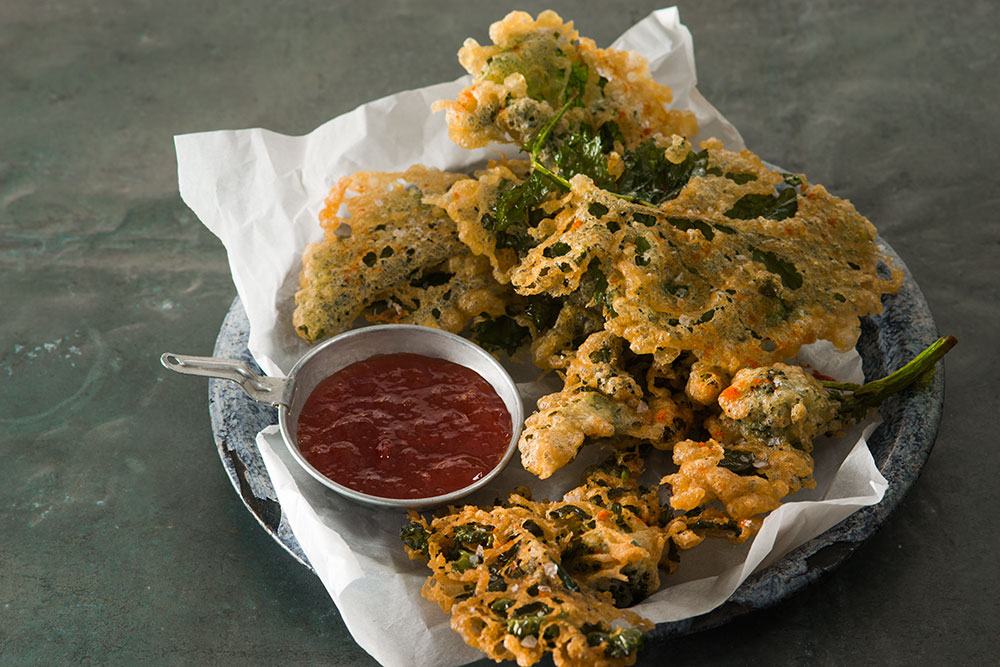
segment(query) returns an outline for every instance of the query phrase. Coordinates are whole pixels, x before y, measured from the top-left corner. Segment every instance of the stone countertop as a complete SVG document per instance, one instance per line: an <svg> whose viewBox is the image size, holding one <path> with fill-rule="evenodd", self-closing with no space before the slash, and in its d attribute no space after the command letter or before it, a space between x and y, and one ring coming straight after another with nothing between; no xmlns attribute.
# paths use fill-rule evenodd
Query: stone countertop
<svg viewBox="0 0 1000 667"><path fill-rule="evenodd" d="M0 400L0 664L277 663L353 665L373 662L352 640L320 582L263 531L234 494L213 446L204 385L164 372L157 359L164 350L207 355L235 292L222 247L177 195L173 134L254 126L299 135L371 98L458 77L455 53L466 35L485 42L488 25L511 9L554 9L603 46L658 5L644 2L460 3L432 2L175 2L6 0L0 10ZM1000 175L991 158L1000 140L999 16L991 2L791 2L680 2L681 17L694 36L701 92L740 129L750 149L854 202L906 262L924 292L941 332L955 334L961 343L946 359L946 402L937 442L920 478L881 531L831 575L780 605L709 631L649 647L639 664L824 664L985 664L1000 654L1000 588L993 564L1000 542L988 514L998 503L1000 459L990 419L1000 412L996 335L1000 322L1000 227L997 215Z"/></svg>

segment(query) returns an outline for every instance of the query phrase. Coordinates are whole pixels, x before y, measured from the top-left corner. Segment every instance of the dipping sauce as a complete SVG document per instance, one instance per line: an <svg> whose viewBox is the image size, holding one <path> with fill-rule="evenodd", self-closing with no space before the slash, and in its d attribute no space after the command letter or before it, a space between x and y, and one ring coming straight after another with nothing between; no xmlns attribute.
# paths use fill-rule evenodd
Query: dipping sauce
<svg viewBox="0 0 1000 667"><path fill-rule="evenodd" d="M345 367L321 382L309 396L297 421L297 444L305 459L322 474L340 484L363 493L386 498L425 498L445 494L465 487L487 474L500 462L512 438L512 420L506 406L491 385L476 372L451 361L409 353L377 355Z"/></svg>

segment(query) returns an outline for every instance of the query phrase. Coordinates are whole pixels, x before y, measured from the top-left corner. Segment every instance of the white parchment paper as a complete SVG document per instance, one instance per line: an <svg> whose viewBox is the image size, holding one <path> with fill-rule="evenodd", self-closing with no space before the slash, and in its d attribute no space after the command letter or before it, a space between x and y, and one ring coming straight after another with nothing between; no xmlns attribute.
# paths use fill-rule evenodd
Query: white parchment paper
<svg viewBox="0 0 1000 667"><path fill-rule="evenodd" d="M303 247L323 236L317 221L326 194L339 178L359 170L402 171L414 162L457 171L497 156L497 147L468 151L449 141L443 115L429 112L432 101L454 97L469 80L463 79L389 96L331 120L304 137L290 137L259 129L210 132L176 136L180 196L226 247L234 282L250 322L249 349L266 374L285 375L307 347L293 332L291 317ZM335 496L302 471L292 459L275 426L258 433L257 443L286 519L357 642L384 665L448 666L482 657L450 630L448 616L419 595L428 569L405 558L398 536L405 519L400 512L359 506ZM797 546L828 529L860 507L880 502L887 484L875 466L864 439L873 427L870 423L835 441L816 443L816 489L803 491L768 517L755 541L740 548L708 542L683 554L681 572L669 579L666 587L634 609L654 621L674 621L703 613L721 604L755 568L772 563ZM654 78L674 89L674 106L695 112L701 130L696 140L718 136L730 150L744 148L740 134L697 92L692 39L673 7L655 12L618 38L613 47L634 50L648 58ZM555 498L578 483L580 470L596 452L587 453L542 485L516 462L470 502L488 502L520 484L531 484L537 497ZM859 355L838 353L829 344L817 344L802 353L802 361L836 379L862 381ZM529 414L540 388L522 386Z"/></svg>

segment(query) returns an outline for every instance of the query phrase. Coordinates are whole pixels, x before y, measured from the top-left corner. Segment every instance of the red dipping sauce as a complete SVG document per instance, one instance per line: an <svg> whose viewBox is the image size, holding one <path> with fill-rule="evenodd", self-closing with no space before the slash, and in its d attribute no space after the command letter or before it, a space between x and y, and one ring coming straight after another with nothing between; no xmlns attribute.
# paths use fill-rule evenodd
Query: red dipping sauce
<svg viewBox="0 0 1000 667"><path fill-rule="evenodd" d="M486 475L501 461L512 437L512 421L506 406L491 385L475 371L447 360L408 353L377 355L345 367L319 383L303 406L297 425L297 444L305 459L323 475L344 486L366 494L388 498L412 499L433 497L461 489Z"/></svg>

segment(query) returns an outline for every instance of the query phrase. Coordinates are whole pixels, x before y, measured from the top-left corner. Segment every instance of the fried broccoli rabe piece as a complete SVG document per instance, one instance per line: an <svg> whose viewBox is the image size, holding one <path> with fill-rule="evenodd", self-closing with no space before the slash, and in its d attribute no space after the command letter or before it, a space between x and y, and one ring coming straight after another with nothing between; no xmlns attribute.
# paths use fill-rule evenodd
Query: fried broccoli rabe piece
<svg viewBox="0 0 1000 667"><path fill-rule="evenodd" d="M652 80L645 60L631 52L598 48L550 10L533 20L524 12L514 12L490 27L492 46L482 46L468 39L459 54L460 62L476 79L453 100L441 100L433 108L446 110L450 138L469 149L495 142L515 144L531 154L531 161L517 160L492 164L473 181L460 184L447 196L435 200L457 221L462 239L475 252L490 257L498 281L509 282L511 269L539 239L535 228L540 220L553 214L551 207L573 174L587 173L604 187L655 196L673 188L677 169L655 146L671 144L673 136L690 137L698 130L693 113L666 108L672 97L670 89Z"/></svg>
<svg viewBox="0 0 1000 667"><path fill-rule="evenodd" d="M450 508L448 513L429 521L414 512L400 535L410 557L426 561L432 571L422 593L452 615L452 627L471 645L479 648L495 660L511 659L528 666L550 651L555 664L622 665L634 663L644 633L652 624L622 607L633 606L659 590L662 568L672 573L678 567L679 550L691 548L708 537L724 537L737 544L755 534L760 525L759 517L736 522L717 509L703 507L676 517L661 507L658 489L639 484L645 465L637 442L617 442L616 452L602 463L586 470L581 484L556 501L533 501L527 488L514 491L503 506Z"/></svg>
<svg viewBox="0 0 1000 667"><path fill-rule="evenodd" d="M725 442L746 442L753 445L774 446L789 445L807 452L812 451L812 442L816 436L835 429L839 403L831 397L816 378L801 367L776 363L766 367L742 369L735 374L730 385L717 398L722 411L715 426Z"/></svg>
<svg viewBox="0 0 1000 667"><path fill-rule="evenodd" d="M682 143L679 164L672 164L669 150L659 147L658 160L679 170L670 192L655 207L622 198L636 189L621 185L630 171L611 181L596 168L585 172L559 171L569 177L566 192L552 185L544 200L531 206L511 194L537 191L529 179L542 178L537 170L526 180L499 173L507 168L499 166L476 179L460 182L444 200L458 227L478 230L471 250L490 259L497 280L511 283L519 294L561 298L576 293L585 306L599 311L606 330L626 340L634 353L653 354L662 365L689 350L701 361L730 373L745 365L773 363L794 355L802 345L823 337L846 349L857 341L859 316L881 311L881 294L896 290L903 274L894 268L883 278L879 267L889 265L877 246L875 228L847 202L832 196L821 187L770 170L752 153L726 151L716 142L707 142L699 153ZM600 150L614 150L597 142L598 156L608 159Z"/></svg>
<svg viewBox="0 0 1000 667"><path fill-rule="evenodd" d="M566 369L566 385L571 386L581 385L595 389L604 395L632 406L637 406L643 398L643 391L636 379L623 368L623 340L605 331L591 334L578 348Z"/></svg>
<svg viewBox="0 0 1000 667"><path fill-rule="evenodd" d="M648 440L660 439L664 426L654 423L648 410L641 415L636 407L630 407L627 403L613 399L585 385L577 385L543 397L538 402L538 410L526 419L519 443L522 465L543 480L574 459L586 438L611 438L615 436L625 436Z"/></svg>
<svg viewBox="0 0 1000 667"><path fill-rule="evenodd" d="M400 535L410 557L425 560L432 571L422 593L452 616L451 626L468 642L495 660L516 660L519 665L532 665L549 652L556 665L629 665L634 662L645 631L653 624L630 611L615 607L636 603L659 588L658 568L666 538L658 526L659 500L655 490L640 489L641 460L633 454L624 454L587 472L584 483L557 502L534 502L526 491L512 494L505 505L484 509L468 506L429 521L414 513Z"/></svg>
<svg viewBox="0 0 1000 667"><path fill-rule="evenodd" d="M400 173L359 172L340 180L330 193L319 219L325 233L323 241L308 245L304 252L293 322L297 334L311 342L337 334L349 327L365 308L382 298L384 293L419 276L421 272L461 253L465 248L458 237L454 222L439 208L423 203L424 196L440 193L465 176L417 166Z"/></svg>
<svg viewBox="0 0 1000 667"><path fill-rule="evenodd" d="M626 146L631 147L652 136L658 134L693 136L698 128L692 112L667 109L672 97L671 90L650 78L647 61L633 52L597 48L593 40L581 37L570 22L564 22L554 11L544 11L535 19L523 12L513 12L490 26L491 45L483 46L468 38L459 53L459 62L474 78L473 84L464 89L455 100L437 102L434 108L446 110L450 137L461 146L471 148L484 146L492 142L526 144L569 101L573 107L566 115L566 122L597 127L611 120L619 122Z"/></svg>
<svg viewBox="0 0 1000 667"><path fill-rule="evenodd" d="M779 460L768 459L765 471L754 467L752 472L740 474L722 463L728 451L712 439L704 442L686 440L674 445L673 460L679 467L678 472L663 477L662 483L671 485L670 504L673 509L686 511L692 510L716 501L721 502L728 517L738 522L776 509L783 498L805 486L812 485L813 462L809 455L801 451L765 448L762 453L769 455L773 452ZM753 457L751 467L757 459Z"/></svg>
<svg viewBox="0 0 1000 667"><path fill-rule="evenodd" d="M621 449L602 463L587 470L582 485L564 494L562 505L550 510L547 515L556 520L561 534L569 534L569 539L562 555L562 566L578 581L596 590L610 592L617 607L631 607L657 591L660 585L659 568L663 560L664 547L670 535L659 528L661 508L657 489L640 487L639 480L644 468L643 460L634 444L617 443Z"/></svg>
<svg viewBox="0 0 1000 667"><path fill-rule="evenodd" d="M467 249L383 292L380 299L370 304L362 313L362 317L373 323L415 324L437 328L456 333L462 331L473 318L498 317L504 314L512 295L510 289L497 283L490 274L488 264L483 258L474 256Z"/></svg>
<svg viewBox="0 0 1000 667"><path fill-rule="evenodd" d="M527 418L518 443L522 463L526 469L544 479L574 459L585 442L601 439L606 442L621 442L623 438L645 441L660 449L667 449L684 436L694 417L682 395L673 395L668 392L645 393L639 383L624 365L622 340L607 332L598 332L589 336L579 347L565 369L565 387L560 391L538 399L538 410Z"/></svg>
<svg viewBox="0 0 1000 667"><path fill-rule="evenodd" d="M634 353L654 355L663 366L688 350L705 363L731 373L744 366L769 364L793 356L802 345L823 337L846 349L857 341L859 316L881 311L880 295L897 290L903 276L877 248L875 228L849 204L798 177L770 170L750 151L727 152L717 140L705 141L698 151L687 142L692 129L665 108L669 93L632 64L634 57L596 49L554 14L545 12L536 20L516 12L490 29L494 45L483 47L469 40L459 58L476 80L454 100L437 103L448 112L449 133L459 144L478 147L492 141L514 143L528 154L530 160L496 163L433 201L446 208L472 251L489 259L498 282L510 282L519 294L559 297L583 293L586 307L597 309L605 321L603 328L626 340Z"/></svg>
<svg viewBox="0 0 1000 667"><path fill-rule="evenodd" d="M934 365L956 342L952 336L937 341L901 368L883 379L859 386L817 379L800 367L778 363L768 367L740 370L718 399L722 411L705 423L713 438L700 442L687 440L674 446L673 460L679 467L678 472L663 477L662 482L671 486L669 505L677 510L694 510L715 501L723 505L726 516L737 524L777 508L786 496L802 488L814 486L812 452L814 437L832 434L859 420L889 396L905 388L933 369Z"/></svg>
<svg viewBox="0 0 1000 667"><path fill-rule="evenodd" d="M935 342L902 367L884 378L862 385L820 380L800 367L777 363L767 367L740 370L718 398L722 413L708 426L714 437L727 444L774 447L788 446L807 452L812 450L814 438L820 435L833 434L862 419L889 396L902 390L933 369L934 364L956 343L955 337L949 336Z"/></svg>

